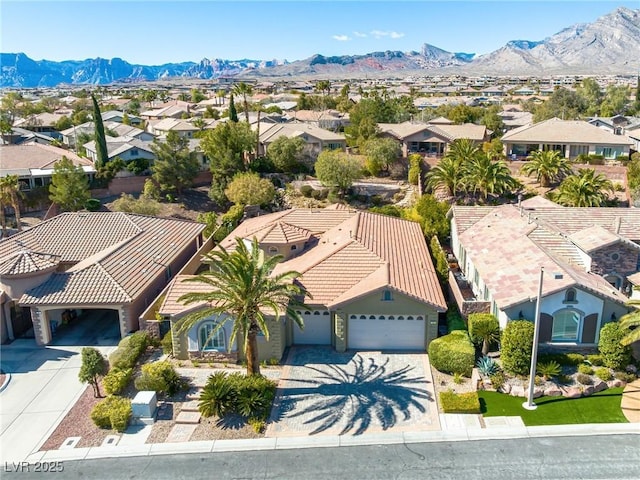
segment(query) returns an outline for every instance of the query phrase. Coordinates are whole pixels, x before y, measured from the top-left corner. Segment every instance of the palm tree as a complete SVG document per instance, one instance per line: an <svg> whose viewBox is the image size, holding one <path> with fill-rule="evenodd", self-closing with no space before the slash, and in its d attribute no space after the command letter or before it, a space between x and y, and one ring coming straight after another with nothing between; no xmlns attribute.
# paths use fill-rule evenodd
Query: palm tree
<svg viewBox="0 0 640 480"><path fill-rule="evenodd" d="M16 222L18 231L22 231L21 220L19 198L22 194L20 187L19 177L16 175L7 175L7 176L0 178L0 221L2 225L3 238L6 234L6 229L5 206L9 205L14 209Z"/></svg>
<svg viewBox="0 0 640 480"><path fill-rule="evenodd" d="M232 316L233 326L230 344L239 335L243 337L248 375L259 375L257 335L261 331L268 341L269 335L267 318L273 316L278 320L282 311L303 329L303 321L296 309L306 308L303 301L308 294L305 288L295 281L301 274L290 270L282 273L271 273L283 257L279 255L269 257L264 254L255 236L249 247L238 237L236 249L230 252L221 247L207 254L207 258L211 263L211 269L184 281L203 283L211 287L210 291L188 293L181 296L178 300L186 305L206 302L208 306L185 316L176 325L176 334L184 333L202 319L227 313ZM223 322L212 331L211 336L222 326Z"/></svg>
<svg viewBox="0 0 640 480"><path fill-rule="evenodd" d="M629 345L640 340L640 300L635 299L628 302L627 305L632 306L636 306L636 310L621 317L619 322L622 329L630 330L621 341L621 345Z"/></svg>
<svg viewBox="0 0 640 480"><path fill-rule="evenodd" d="M595 169L580 169L577 174L571 175L564 179L560 186L555 200L562 205L576 207L585 207L602 206L609 197L608 192L614 193L613 183L601 174L596 174Z"/></svg>
<svg viewBox="0 0 640 480"><path fill-rule="evenodd" d="M253 93L253 88L248 84L244 82L239 82L238 84L234 85L233 89L233 93L239 96L242 96L243 100L243 107L245 115L246 121L249 122L249 106L247 97Z"/></svg>
<svg viewBox="0 0 640 480"><path fill-rule="evenodd" d="M530 160L522 167L521 172L529 176L535 174L538 181L542 187L549 187L552 182L560 181L567 176L573 173L572 169L567 159L563 157L559 151L553 150L539 150L532 152Z"/></svg>
<svg viewBox="0 0 640 480"><path fill-rule="evenodd" d="M437 166L430 170L425 177L427 185L432 190L443 188L447 189L450 195L456 196L463 186L464 166L470 161L477 157L480 151L478 146L469 139L457 139L452 142L447 151L443 159L439 162Z"/></svg>
<svg viewBox="0 0 640 480"><path fill-rule="evenodd" d="M485 203L489 194L494 195L500 195L514 190L519 187L519 182L511 176L509 168L504 161L492 161L490 157L486 154L478 154L470 161L464 165L463 172L463 180L466 190L480 194Z"/></svg>

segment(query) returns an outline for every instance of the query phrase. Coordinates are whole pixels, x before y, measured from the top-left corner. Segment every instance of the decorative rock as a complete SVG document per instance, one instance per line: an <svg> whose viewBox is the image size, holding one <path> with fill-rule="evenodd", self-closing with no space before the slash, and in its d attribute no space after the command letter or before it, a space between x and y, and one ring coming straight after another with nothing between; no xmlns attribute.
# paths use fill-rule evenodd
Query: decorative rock
<svg viewBox="0 0 640 480"><path fill-rule="evenodd" d="M595 393L602 391L607 389L608 387L607 383L597 378L594 382L593 388Z"/></svg>
<svg viewBox="0 0 640 480"><path fill-rule="evenodd" d="M563 396L567 398L578 398L582 396L582 392L580 388L576 387L570 387L564 391Z"/></svg>
<svg viewBox="0 0 640 480"><path fill-rule="evenodd" d="M509 394L511 390L511 385L507 383L505 383L499 389L500 392L507 394Z"/></svg>
<svg viewBox="0 0 640 480"><path fill-rule="evenodd" d="M609 388L615 388L624 386L625 384L624 382L618 379L613 379L615 380L608 381L607 384Z"/></svg>
<svg viewBox="0 0 640 480"><path fill-rule="evenodd" d="M590 385L586 386L584 386L582 390L582 395L586 397L592 395L594 392L594 387Z"/></svg>
<svg viewBox="0 0 640 480"><path fill-rule="evenodd" d="M628 373L630 373L637 374L638 370L636 366L632 364L630 364L625 367L625 371Z"/></svg>
<svg viewBox="0 0 640 480"><path fill-rule="evenodd" d="M515 385L511 387L510 395L516 397L525 397L525 390L523 386L517 385Z"/></svg>
<svg viewBox="0 0 640 480"><path fill-rule="evenodd" d="M538 398L543 396L544 394L544 389L541 387L534 387L533 396L533 398Z"/></svg>
<svg viewBox="0 0 640 480"><path fill-rule="evenodd" d="M544 391L544 395L547 396L551 396L553 397L558 396L562 396L563 393L561 389L556 386L553 386L548 388Z"/></svg>

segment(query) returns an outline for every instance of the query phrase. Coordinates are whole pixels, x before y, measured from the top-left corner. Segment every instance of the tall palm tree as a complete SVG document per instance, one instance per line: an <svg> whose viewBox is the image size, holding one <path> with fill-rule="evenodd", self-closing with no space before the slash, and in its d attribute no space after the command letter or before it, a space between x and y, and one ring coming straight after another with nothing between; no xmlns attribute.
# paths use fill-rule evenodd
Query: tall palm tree
<svg viewBox="0 0 640 480"><path fill-rule="evenodd" d="M470 191L475 194L479 193L482 199L486 202L489 194L494 195L500 195L504 193L511 192L519 187L519 182L511 176L509 168L504 161L494 161L486 154L478 154L471 160L464 165L463 172L463 182L466 190Z"/></svg>
<svg viewBox="0 0 640 480"><path fill-rule="evenodd" d="M430 170L425 177L427 186L433 190L440 188L445 188L451 195L456 196L464 186L463 179L465 165L479 155L480 149L475 143L468 139L457 139L452 142L443 158L438 165Z"/></svg>
<svg viewBox="0 0 640 480"><path fill-rule="evenodd" d="M304 287L294 281L301 275L293 270L280 273L271 273L283 257L279 255L268 257L262 251L255 236L249 247L238 237L236 249L230 252L221 247L209 253L207 257L211 264L211 269L184 281L204 283L212 288L207 292L195 292L182 295L178 300L186 305L197 303L206 302L208 306L185 316L176 324L176 334L184 333L201 320L211 316L217 316L225 313L231 315L226 319L234 322L230 343L239 335L243 337L248 375L260 375L257 339L258 333L262 332L268 341L269 336L267 318L274 315L277 321L283 311L303 329L303 321L296 309L305 308L303 301L308 294ZM223 322L212 331L211 336L222 326Z"/></svg>
<svg viewBox="0 0 640 480"><path fill-rule="evenodd" d="M7 176L0 178L0 221L2 226L3 238L6 234L6 228L5 207L10 206L14 209L16 222L18 231L22 231L21 220L21 216L19 199L22 194L20 187L19 177L16 175L7 175Z"/></svg>
<svg viewBox="0 0 640 480"><path fill-rule="evenodd" d="M558 189L558 193L555 200L562 205L576 207L586 207L601 206L609 197L608 192L614 193L613 183L601 174L596 174L595 169L579 169L578 173L565 178Z"/></svg>
<svg viewBox="0 0 640 480"><path fill-rule="evenodd" d="M627 305L636 307L636 310L621 317L619 322L622 329L628 329L629 331L621 341L621 344L625 345L629 345L640 340L640 300L636 299L628 302Z"/></svg>
<svg viewBox="0 0 640 480"><path fill-rule="evenodd" d="M242 96L243 100L243 107L245 115L246 121L249 122L249 111L248 96L252 95L253 89L250 85L244 82L240 82L234 85L233 89L233 93L238 96Z"/></svg>
<svg viewBox="0 0 640 480"><path fill-rule="evenodd" d="M521 168L521 172L528 176L535 175L537 180L542 187L549 187L552 182L560 181L567 176L571 175L573 172L568 160L561 155L561 152L553 150L539 150L532 152L530 160Z"/></svg>

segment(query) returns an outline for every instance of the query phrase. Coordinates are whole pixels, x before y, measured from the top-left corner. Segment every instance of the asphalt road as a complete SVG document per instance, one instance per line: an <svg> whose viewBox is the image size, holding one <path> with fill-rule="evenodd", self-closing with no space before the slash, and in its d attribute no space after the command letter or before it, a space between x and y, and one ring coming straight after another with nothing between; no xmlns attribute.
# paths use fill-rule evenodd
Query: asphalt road
<svg viewBox="0 0 640 480"><path fill-rule="evenodd" d="M640 435L607 435L603 436L561 437L428 443L415 444L237 452L206 454L188 454L75 461L68 461L55 465L2 465L1 478L128 479L190 479L288 479L321 480L426 479L484 479L499 480L522 479L638 479L640 471ZM35 473L37 467L58 472Z"/></svg>

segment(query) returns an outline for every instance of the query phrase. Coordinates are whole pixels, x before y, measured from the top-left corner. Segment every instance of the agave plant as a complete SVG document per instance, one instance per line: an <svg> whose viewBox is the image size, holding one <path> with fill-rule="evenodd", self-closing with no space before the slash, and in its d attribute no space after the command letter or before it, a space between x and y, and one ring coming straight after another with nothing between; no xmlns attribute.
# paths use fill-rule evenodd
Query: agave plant
<svg viewBox="0 0 640 480"><path fill-rule="evenodd" d="M558 376L562 370L560 364L554 360L544 363L539 363L536 368L538 373L546 380L551 377Z"/></svg>
<svg viewBox="0 0 640 480"><path fill-rule="evenodd" d="M491 358L487 356L483 356L479 358L476 364L481 374L486 376L490 376L495 374L499 371L499 367L497 363Z"/></svg>

